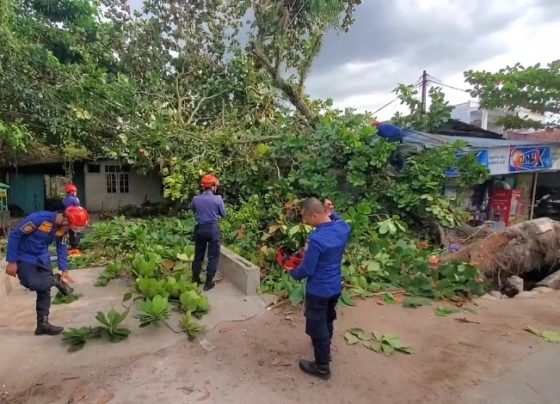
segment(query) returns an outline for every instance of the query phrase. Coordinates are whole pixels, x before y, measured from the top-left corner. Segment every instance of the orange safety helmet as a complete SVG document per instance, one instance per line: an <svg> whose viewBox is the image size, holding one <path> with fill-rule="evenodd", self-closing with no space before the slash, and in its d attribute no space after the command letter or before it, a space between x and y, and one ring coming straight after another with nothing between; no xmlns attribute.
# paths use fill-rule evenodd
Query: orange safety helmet
<svg viewBox="0 0 560 404"><path fill-rule="evenodd" d="M72 192L77 192L78 190L76 186L72 184L69 184L65 186L65 193L68 194Z"/></svg>
<svg viewBox="0 0 560 404"><path fill-rule="evenodd" d="M87 211L85 208L78 206L71 206L66 208L64 212L65 215L68 219L71 230L75 232L81 232L88 225L89 221L89 216Z"/></svg>
<svg viewBox="0 0 560 404"><path fill-rule="evenodd" d="M207 189L212 187L213 186L219 186L220 184L219 179L215 176L211 174L209 174L204 176L201 180L201 186L203 189Z"/></svg>

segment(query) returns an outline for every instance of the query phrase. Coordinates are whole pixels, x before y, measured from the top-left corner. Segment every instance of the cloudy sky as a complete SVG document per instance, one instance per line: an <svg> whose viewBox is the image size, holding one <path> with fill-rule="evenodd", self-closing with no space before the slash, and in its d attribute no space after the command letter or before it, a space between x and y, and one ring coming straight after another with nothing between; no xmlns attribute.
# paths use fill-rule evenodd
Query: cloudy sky
<svg viewBox="0 0 560 404"><path fill-rule="evenodd" d="M357 8L356 20L349 33L329 33L307 83L307 91L315 98L333 98L337 107L352 107L362 111L367 110L373 112L395 98L392 91L398 83L414 84L424 69L432 76L452 86L463 89L468 88L463 78L463 72L470 69L495 71L502 67L520 62L525 65L548 62L560 58L560 0L362 0L362 4ZM470 100L468 93L450 89L444 89L448 99L453 105ZM389 119L396 110L403 110L396 102L377 113L380 119ZM129 0L133 7L139 8L143 0Z"/></svg>
<svg viewBox="0 0 560 404"><path fill-rule="evenodd" d="M539 62L546 63L560 58L560 0L363 0L357 10L356 21L348 34L330 33L307 83L307 90L312 96L321 98L332 97L338 107L352 107L362 110L375 111L396 97L390 92L399 82L412 84L416 82L424 69L433 76L452 86L467 89L462 73L466 70L475 69L495 70L518 62L527 65ZM469 100L469 94L446 88L445 93L454 105ZM400 106L397 102L379 112L379 118L388 119Z"/></svg>

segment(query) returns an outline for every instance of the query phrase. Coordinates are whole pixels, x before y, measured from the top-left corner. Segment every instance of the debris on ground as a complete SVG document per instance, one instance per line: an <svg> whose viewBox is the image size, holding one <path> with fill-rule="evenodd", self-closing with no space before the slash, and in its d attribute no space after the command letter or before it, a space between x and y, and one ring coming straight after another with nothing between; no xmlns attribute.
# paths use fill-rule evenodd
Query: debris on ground
<svg viewBox="0 0 560 404"><path fill-rule="evenodd" d="M526 331L540 337L546 341L546 342L555 343L560 343L560 334L556 331L544 330L546 331L541 331L532 326L528 326L525 328L525 332Z"/></svg>
<svg viewBox="0 0 560 404"><path fill-rule="evenodd" d="M215 348L216 347L207 340L208 339L204 339L200 341L200 346L207 352L212 352Z"/></svg>
<svg viewBox="0 0 560 404"><path fill-rule="evenodd" d="M438 307L435 312L436 314L436 316L443 317L444 317L448 316L457 312L458 311L454 309L449 307Z"/></svg>
<svg viewBox="0 0 560 404"><path fill-rule="evenodd" d="M455 320L461 323L476 324L480 324L480 322L473 321L466 318L455 318Z"/></svg>
<svg viewBox="0 0 560 404"><path fill-rule="evenodd" d="M518 276L512 276L506 279L506 283L504 289L504 293L506 296L511 298L517 295L522 292L523 292L524 288L524 280Z"/></svg>
<svg viewBox="0 0 560 404"><path fill-rule="evenodd" d="M380 335L377 335L373 332L366 332L359 328L353 328L346 331L344 337L348 345L355 345L359 343L361 346L378 353L382 353L388 356L397 351L408 354L412 353L411 347L403 343L397 335L388 333Z"/></svg>

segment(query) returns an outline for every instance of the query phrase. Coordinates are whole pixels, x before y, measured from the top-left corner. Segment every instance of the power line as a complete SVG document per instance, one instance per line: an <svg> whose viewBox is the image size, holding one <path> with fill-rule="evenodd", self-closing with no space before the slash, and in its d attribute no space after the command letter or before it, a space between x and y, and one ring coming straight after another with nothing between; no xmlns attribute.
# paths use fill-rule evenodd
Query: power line
<svg viewBox="0 0 560 404"><path fill-rule="evenodd" d="M392 104L400 98L398 97L395 98L389 102L378 109L374 112L373 111L373 115L377 114L379 112Z"/></svg>
<svg viewBox="0 0 560 404"><path fill-rule="evenodd" d="M452 89L459 91L469 93L470 95L470 91L453 86L447 84L440 81L432 80L429 81L432 82L432 83L446 87ZM433 79L434 79L431 75L430 77Z"/></svg>

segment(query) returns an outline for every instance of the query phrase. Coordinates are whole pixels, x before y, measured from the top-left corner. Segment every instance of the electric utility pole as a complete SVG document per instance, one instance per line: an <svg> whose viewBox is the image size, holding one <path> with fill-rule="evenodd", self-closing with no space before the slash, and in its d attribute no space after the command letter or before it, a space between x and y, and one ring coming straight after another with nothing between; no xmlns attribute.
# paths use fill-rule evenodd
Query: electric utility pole
<svg viewBox="0 0 560 404"><path fill-rule="evenodd" d="M426 113L427 94L427 90L428 80L427 75L428 77L426 70L424 70L422 75L421 92L421 107L422 113Z"/></svg>

